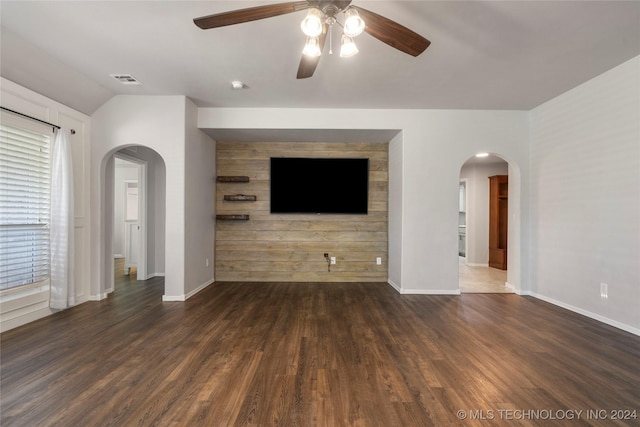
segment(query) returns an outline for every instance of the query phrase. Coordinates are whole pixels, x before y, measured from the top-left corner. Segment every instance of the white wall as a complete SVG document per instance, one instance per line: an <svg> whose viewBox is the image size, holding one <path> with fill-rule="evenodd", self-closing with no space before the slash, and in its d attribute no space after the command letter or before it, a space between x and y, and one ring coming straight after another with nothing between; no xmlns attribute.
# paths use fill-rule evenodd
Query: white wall
<svg viewBox="0 0 640 427"><path fill-rule="evenodd" d="M165 256L169 261L165 267L165 297L178 298L184 294L185 218L185 162L184 152L185 130L185 110L186 98L182 96L116 96L96 111L92 117L92 150L91 154L92 196L91 202L95 220L92 225L92 241L96 249L92 255L92 262L96 267L92 275L92 295L97 299L104 298L113 283L113 260L111 250L112 220L110 213L113 202L111 185L113 171L109 161L114 152L127 146L136 145L147 147L157 152L165 162L166 174L166 207L166 213Z"/></svg>
<svg viewBox="0 0 640 427"><path fill-rule="evenodd" d="M530 258L532 291L536 296L636 333L640 335L640 56L631 60L536 108L531 113L531 221ZM608 299L600 298L600 282L609 284Z"/></svg>
<svg viewBox="0 0 640 427"><path fill-rule="evenodd" d="M147 229L148 227L147 242L147 259L148 265L147 272L149 277L154 276L164 276L166 265L165 253L166 239L165 235L166 213L166 168L163 159L154 151L140 146L138 151L141 158L147 160L148 164L148 186L147 190L148 196L148 207L147 212L148 218Z"/></svg>
<svg viewBox="0 0 640 427"><path fill-rule="evenodd" d="M405 131L404 191L403 238L403 287L407 292L450 293L453 288L458 293L458 202L459 174L462 164L477 152L499 153L502 157L518 166L523 182L511 190L517 193L525 193L521 200L526 203L528 139L527 113L514 111L425 111L414 113L418 116L412 124L412 133ZM511 284L517 289L527 289L526 278L514 270ZM512 221L515 229L526 235L525 224L516 219ZM519 258L522 248L514 245L511 249L511 257Z"/></svg>
<svg viewBox="0 0 640 427"><path fill-rule="evenodd" d="M516 111L369 110L309 109L249 109L199 108L199 128L246 129L402 129L402 138L390 145L390 197L395 201L401 201L401 207L390 212L390 250L389 254L390 280L402 293L458 294L458 188L460 168L465 161L479 151L499 153L507 160L516 163L521 179L515 191L524 193L520 203L526 204L528 199L528 113ZM526 226L517 219L512 222L523 239L513 248L512 255L518 258L526 241ZM517 289L527 289L525 279L520 271L513 271L509 282ZM401 197L396 193L401 188ZM400 217L402 222L393 219Z"/></svg>
<svg viewBox="0 0 640 427"><path fill-rule="evenodd" d="M388 282L395 288L400 291L402 280L402 221L403 199L402 171L403 153L403 143L402 135L400 132L389 144L389 160L388 199L388 249L389 255L388 260Z"/></svg>
<svg viewBox="0 0 640 427"><path fill-rule="evenodd" d="M194 294L214 281L215 222L214 218L215 206L216 147L215 142L202 131L197 128L197 108L191 101L187 99L186 110L186 130L185 153L186 172L185 181L185 237L186 241L185 250L185 299Z"/></svg>
<svg viewBox="0 0 640 427"><path fill-rule="evenodd" d="M116 150L132 145L146 147L158 153L164 163L164 170L157 168L159 174L164 173L166 180L164 210L165 233L163 237L165 266L165 293L162 298L167 301L182 301L213 281L213 244L214 223L211 216L213 211L213 175L215 171L215 144L210 138L196 127L197 108L185 96L115 96L92 115L92 208L95 213L95 225L92 229L92 239L97 248L93 261L98 268L92 279L93 292L97 299L104 298L113 282L113 260L111 254L112 219L110 215L113 202L111 185L113 170L110 160ZM204 267L207 256L211 258L209 267ZM162 201L158 200L151 203L161 205ZM211 193L206 193L206 188L211 188Z"/></svg>
<svg viewBox="0 0 640 427"><path fill-rule="evenodd" d="M90 152L89 136L91 131L89 117L72 109L3 78L0 81L0 93L2 100L2 106L66 128L72 128L77 132L70 137L74 175L75 215L75 268L74 275L78 304L87 301L90 291L89 286L91 270L90 255L92 248L90 238L91 213L89 200L90 182L89 168ZM44 289L34 289L16 293L12 291L0 293L0 331L7 330L48 315L52 313L48 306L49 302L49 288Z"/></svg>
<svg viewBox="0 0 640 427"><path fill-rule="evenodd" d="M459 178L467 180L467 199L468 201L466 213L466 242L467 247L466 260L467 264L472 265L480 265L487 266L489 258L489 177L497 175L508 175L508 164L505 162L482 164L474 163L470 164L466 164L462 167Z"/></svg>

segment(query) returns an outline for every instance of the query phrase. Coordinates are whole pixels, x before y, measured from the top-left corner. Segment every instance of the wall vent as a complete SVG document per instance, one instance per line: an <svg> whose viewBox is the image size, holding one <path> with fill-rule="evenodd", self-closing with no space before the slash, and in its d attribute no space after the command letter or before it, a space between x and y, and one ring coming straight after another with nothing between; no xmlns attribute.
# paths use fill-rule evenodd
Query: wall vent
<svg viewBox="0 0 640 427"><path fill-rule="evenodd" d="M129 74L110 74L110 76L117 80L121 83L125 85L142 85L142 83Z"/></svg>

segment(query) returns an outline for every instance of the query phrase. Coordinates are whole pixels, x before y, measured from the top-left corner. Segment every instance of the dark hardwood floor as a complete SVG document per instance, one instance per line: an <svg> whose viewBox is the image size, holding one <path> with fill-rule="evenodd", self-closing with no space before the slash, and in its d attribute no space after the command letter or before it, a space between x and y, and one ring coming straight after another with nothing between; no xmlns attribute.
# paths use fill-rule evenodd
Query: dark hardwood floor
<svg viewBox="0 0 640 427"><path fill-rule="evenodd" d="M185 303L162 303L163 279L157 278L144 282L120 279L114 294L99 302L90 302L1 334L1 426L128 426L145 425L196 426L352 426L599 425L640 425L640 338L535 299L508 294L476 294L457 296L401 295L384 283L313 284L305 283L215 283Z"/></svg>

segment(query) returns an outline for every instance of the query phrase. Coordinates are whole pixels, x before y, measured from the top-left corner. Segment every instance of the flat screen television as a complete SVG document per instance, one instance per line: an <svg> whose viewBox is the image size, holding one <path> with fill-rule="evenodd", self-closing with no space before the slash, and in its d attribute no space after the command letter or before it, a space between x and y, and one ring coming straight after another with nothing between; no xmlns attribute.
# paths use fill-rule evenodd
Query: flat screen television
<svg viewBox="0 0 640 427"><path fill-rule="evenodd" d="M270 213L313 214L368 214L368 206L369 158L282 158L271 157L270 162Z"/></svg>

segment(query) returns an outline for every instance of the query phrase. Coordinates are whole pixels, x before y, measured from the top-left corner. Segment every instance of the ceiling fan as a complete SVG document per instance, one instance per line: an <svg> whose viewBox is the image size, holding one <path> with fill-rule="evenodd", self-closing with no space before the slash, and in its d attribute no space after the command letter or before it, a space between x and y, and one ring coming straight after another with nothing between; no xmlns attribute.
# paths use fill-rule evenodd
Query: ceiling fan
<svg viewBox="0 0 640 427"><path fill-rule="evenodd" d="M316 68L326 41L326 36L331 26L336 23L343 27L342 43L343 51L340 56L350 56L358 52L352 39L363 31L392 47L415 57L419 55L430 45L430 41L396 22L363 8L351 5L351 0L307 0L260 6L205 16L194 19L194 23L201 29L210 29L268 18L308 9L308 13L301 26L308 38L297 73L297 79L304 79L312 76ZM340 13L344 14L344 23L340 23L336 18Z"/></svg>

